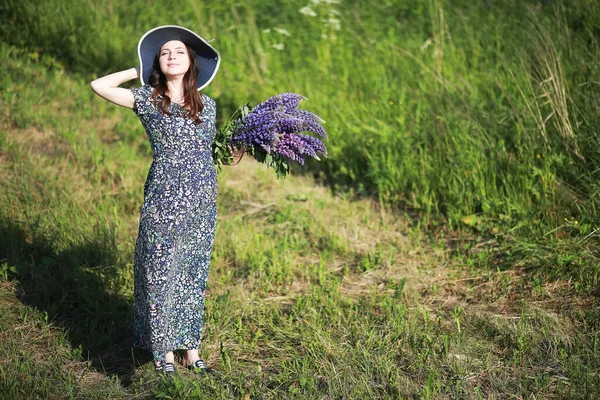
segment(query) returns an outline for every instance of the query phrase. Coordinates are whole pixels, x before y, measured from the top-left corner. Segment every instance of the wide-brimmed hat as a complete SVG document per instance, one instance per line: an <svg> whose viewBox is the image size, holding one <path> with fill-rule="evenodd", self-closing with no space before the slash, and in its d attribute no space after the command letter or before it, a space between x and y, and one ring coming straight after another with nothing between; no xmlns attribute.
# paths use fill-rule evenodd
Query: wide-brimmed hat
<svg viewBox="0 0 600 400"><path fill-rule="evenodd" d="M139 41L138 46L138 52L140 63L140 79L143 85L149 82L153 67L154 58L164 44L172 40L178 40L184 43L194 50L196 54L196 61L199 68L199 72L196 85L198 90L207 86L215 76L220 64L220 56L216 49L211 46L206 40L194 32L184 27L173 25L165 25L151 29L144 34Z"/></svg>

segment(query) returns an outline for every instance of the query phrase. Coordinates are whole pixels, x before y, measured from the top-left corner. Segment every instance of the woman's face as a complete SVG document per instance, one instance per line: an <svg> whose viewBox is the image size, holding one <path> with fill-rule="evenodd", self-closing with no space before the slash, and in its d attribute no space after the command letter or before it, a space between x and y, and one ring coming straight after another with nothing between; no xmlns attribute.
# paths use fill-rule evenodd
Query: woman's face
<svg viewBox="0 0 600 400"><path fill-rule="evenodd" d="M160 68L163 74L168 77L183 76L188 70L190 66L190 58L186 47L184 43L175 39L164 44L161 48L159 54L159 60Z"/></svg>

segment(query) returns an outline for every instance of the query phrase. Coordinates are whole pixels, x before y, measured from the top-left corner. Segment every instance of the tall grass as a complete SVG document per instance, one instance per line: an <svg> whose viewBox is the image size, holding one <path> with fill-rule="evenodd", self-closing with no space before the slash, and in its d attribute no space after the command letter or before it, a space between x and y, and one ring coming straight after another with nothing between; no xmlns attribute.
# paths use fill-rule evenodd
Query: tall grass
<svg viewBox="0 0 600 400"><path fill-rule="evenodd" d="M316 17L299 14L303 1L286 2L286 6L271 9L261 2L181 3L175 8L161 4L111 1L101 7L90 3L6 1L2 33L11 43L38 50L59 60L69 69L90 76L136 65L135 52L138 37L150 27L167 22L190 26L214 42L224 56L223 70L210 91L229 108L248 100L256 102L277 91L292 90L308 95L310 108L319 111L329 122L331 158L313 167L325 171L329 181L416 210L445 217L454 225L469 214L480 213L492 218L504 215L543 217L544 211L556 202L554 182L581 178L587 166L597 164L598 154L594 147L582 145L594 141L598 53L598 4L586 1L555 2L551 5L511 1L485 8L484 3L424 1L403 4L354 2L312 4ZM586 192L593 180L573 182L576 189ZM323 23L331 18L339 19L339 31L334 24ZM277 51L272 44L284 44L284 50ZM276 28L285 29L290 35L279 33Z"/></svg>
<svg viewBox="0 0 600 400"><path fill-rule="evenodd" d="M11 44L30 49L34 58L40 54L87 78L136 65L136 41L145 30L160 24L177 23L195 29L213 42L223 55L223 68L208 92L218 99L223 116L245 101L257 102L280 91L296 91L310 98L306 105L328 120L330 158L324 162L311 164L312 171L322 174L332 187L360 195L376 195L380 200L413 211L424 227L442 220L451 228L469 226L483 233L496 231L543 242L576 238L573 244L597 242L598 141L599 21L600 10L596 1L519 2L449 2L434 0L401 3L352 1L310 3L316 17L298 12L306 4L296 0L274 8L263 2L180 2L176 8L160 2L124 2L113 0L98 6L91 2L35 2L6 0L2 9L3 17L0 32Z"/></svg>

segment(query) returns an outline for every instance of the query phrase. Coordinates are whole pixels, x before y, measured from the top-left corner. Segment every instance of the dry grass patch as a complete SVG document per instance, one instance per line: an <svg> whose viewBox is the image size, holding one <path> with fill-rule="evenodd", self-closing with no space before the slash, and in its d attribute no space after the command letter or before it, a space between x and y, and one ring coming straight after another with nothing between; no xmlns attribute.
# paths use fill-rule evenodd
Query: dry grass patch
<svg viewBox="0 0 600 400"><path fill-rule="evenodd" d="M344 254L335 255L327 264L326 269L343 275L341 292L350 297L357 297L367 293L373 288L387 291L386 285L391 280L408 279L407 287L416 287L419 280L418 267L423 265L423 252L409 252L413 248L407 235L408 227L403 218L368 199L354 201L334 196L328 188L314 183L314 179L300 175L291 175L282 180L277 180L274 173L247 156L237 167L224 167L220 182L226 210L219 215L220 221L238 221L242 223L251 223L261 233L269 223L269 214L290 206L299 214L311 216L312 223L304 229L318 237L332 239L345 249ZM300 270L319 263L319 253L316 251L307 256L293 255L293 265ZM298 290L305 292L311 283L300 274L296 274L296 279L288 290L294 292ZM273 225L283 231L294 228L290 220ZM360 260L377 257L373 267L362 265Z"/></svg>

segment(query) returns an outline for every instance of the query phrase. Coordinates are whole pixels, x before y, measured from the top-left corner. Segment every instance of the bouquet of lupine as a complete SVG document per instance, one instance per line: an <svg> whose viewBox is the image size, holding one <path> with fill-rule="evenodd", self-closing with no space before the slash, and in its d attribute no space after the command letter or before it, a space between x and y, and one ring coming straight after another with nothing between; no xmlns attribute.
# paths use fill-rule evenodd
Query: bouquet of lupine
<svg viewBox="0 0 600 400"><path fill-rule="evenodd" d="M304 110L299 110L298 106L305 97L294 93L284 93L272 97L254 107L246 104L239 108L222 128L217 132L213 146L213 153L214 159L219 168L226 161L230 162L233 158L228 148L233 147L243 149L258 161L264 163L269 167L274 168L278 177L285 177L289 170L289 160L295 161L303 165L305 155L320 160L319 155L326 156L327 151L323 142L317 137L301 133L306 132L312 133L326 140L328 135L322 125L323 120L311 112Z"/></svg>

